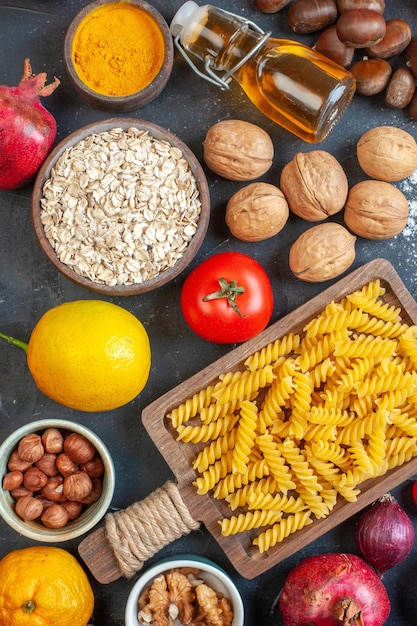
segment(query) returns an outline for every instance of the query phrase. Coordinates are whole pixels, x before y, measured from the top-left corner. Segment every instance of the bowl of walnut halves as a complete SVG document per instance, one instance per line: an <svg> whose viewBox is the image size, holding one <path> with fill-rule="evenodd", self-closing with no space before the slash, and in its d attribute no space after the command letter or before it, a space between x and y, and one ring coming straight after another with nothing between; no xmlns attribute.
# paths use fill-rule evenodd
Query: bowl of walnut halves
<svg viewBox="0 0 417 626"><path fill-rule="evenodd" d="M219 566L203 557L187 555L164 559L146 570L137 581L130 592L125 611L125 626L137 626L143 624L154 626L170 624L174 626L196 623L200 625L220 624L224 626L244 626L244 607L239 591L228 575Z"/></svg>

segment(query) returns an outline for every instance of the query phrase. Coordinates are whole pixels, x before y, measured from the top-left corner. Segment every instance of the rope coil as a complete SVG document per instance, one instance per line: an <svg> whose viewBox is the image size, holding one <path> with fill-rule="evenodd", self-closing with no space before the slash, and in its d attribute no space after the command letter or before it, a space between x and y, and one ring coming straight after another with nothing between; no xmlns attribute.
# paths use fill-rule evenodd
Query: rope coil
<svg viewBox="0 0 417 626"><path fill-rule="evenodd" d="M141 569L147 560L166 545L200 527L200 522L195 521L191 516L183 500L176 484L171 481L167 481L164 486L156 490L140 502L135 503L126 509L109 514L105 517L105 530L108 541L112 549L122 575L127 578L131 578L135 573Z"/></svg>

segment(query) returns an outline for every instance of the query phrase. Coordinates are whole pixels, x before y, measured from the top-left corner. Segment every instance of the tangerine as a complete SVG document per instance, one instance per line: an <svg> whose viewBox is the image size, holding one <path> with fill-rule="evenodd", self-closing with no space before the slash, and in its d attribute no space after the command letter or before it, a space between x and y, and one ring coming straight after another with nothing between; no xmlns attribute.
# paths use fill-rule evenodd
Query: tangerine
<svg viewBox="0 0 417 626"><path fill-rule="evenodd" d="M143 325L132 313L117 305L101 300L78 300L61 304L47 311L36 324L31 334L27 348L27 358L28 366L38 388L50 398L67 407L89 412L110 410L123 406L136 397L146 385L150 371L151 355L149 338Z"/></svg>
<svg viewBox="0 0 417 626"><path fill-rule="evenodd" d="M76 558L64 549L50 546L32 546L10 552L0 561L0 626L66 626L86 626L93 612L94 606L94 594L86 574Z"/></svg>

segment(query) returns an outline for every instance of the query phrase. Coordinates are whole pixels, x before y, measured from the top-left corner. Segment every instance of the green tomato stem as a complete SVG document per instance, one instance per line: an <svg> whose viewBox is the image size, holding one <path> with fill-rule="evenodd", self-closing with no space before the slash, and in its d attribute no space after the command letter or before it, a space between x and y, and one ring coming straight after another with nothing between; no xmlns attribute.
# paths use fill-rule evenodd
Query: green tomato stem
<svg viewBox="0 0 417 626"><path fill-rule="evenodd" d="M27 354L28 349L28 345L27 343L20 340L16 339L1 332L0 333L0 338L1 338L7 341L7 342L20 348Z"/></svg>
<svg viewBox="0 0 417 626"><path fill-rule="evenodd" d="M235 280L227 281L224 277L218 278L218 281L221 289L208 295L203 298L203 301L208 301L216 299L226 298L228 305L232 307L235 312L241 317L243 316L237 305L236 301L238 296L244 293L245 289L243 286L239 286Z"/></svg>

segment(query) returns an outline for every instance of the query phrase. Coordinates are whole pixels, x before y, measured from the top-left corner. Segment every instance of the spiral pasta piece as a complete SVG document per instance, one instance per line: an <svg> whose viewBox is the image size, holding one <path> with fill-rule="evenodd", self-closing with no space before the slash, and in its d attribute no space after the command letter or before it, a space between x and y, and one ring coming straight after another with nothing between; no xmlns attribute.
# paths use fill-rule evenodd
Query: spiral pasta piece
<svg viewBox="0 0 417 626"><path fill-rule="evenodd" d="M273 436L269 433L265 433L258 437L257 440L259 446L268 465L270 472L277 482L280 490L285 494L290 490L295 488L295 484L292 478L290 470L285 460L279 451L277 442L275 442Z"/></svg>
<svg viewBox="0 0 417 626"><path fill-rule="evenodd" d="M247 368L251 371L264 368L267 365L272 365L275 367L285 360L283 357L289 355L298 348L300 341L300 336L294 333L290 333L282 338L268 344L263 348L246 359L244 363Z"/></svg>
<svg viewBox="0 0 417 626"><path fill-rule="evenodd" d="M273 476L268 476L252 482L230 494L225 498L230 506L231 510L235 510L237 508L243 507L248 505L252 496L262 495L263 496L275 494L279 489L279 485Z"/></svg>
<svg viewBox="0 0 417 626"><path fill-rule="evenodd" d="M229 414L223 418L219 418L217 421L197 427L198 426L186 426L182 425L178 427L177 432L178 432L177 441L191 442L194 443L205 442L223 435L230 431L238 421L239 417L233 414Z"/></svg>
<svg viewBox="0 0 417 626"><path fill-rule="evenodd" d="M251 451L255 443L257 423L258 423L258 410L256 404L247 400L243 400L240 405L240 417L237 428L235 445L233 449L232 468L232 472L245 473L248 465Z"/></svg>
<svg viewBox="0 0 417 626"><path fill-rule="evenodd" d="M256 511L249 511L230 518L224 518L219 521L222 536L227 536L268 525L275 523L282 517L282 512L278 511L254 510Z"/></svg>
<svg viewBox="0 0 417 626"><path fill-rule="evenodd" d="M204 472L207 468L233 448L235 444L237 428L236 427L223 435L218 437L200 451L193 463L193 468L200 473Z"/></svg>
<svg viewBox="0 0 417 626"><path fill-rule="evenodd" d="M167 414L167 417L172 421L172 425L176 428L185 422L189 421L193 417L204 407L206 407L210 404L213 392L215 388L214 386L209 386L195 394L190 398Z"/></svg>
<svg viewBox="0 0 417 626"><path fill-rule="evenodd" d="M252 372L248 371L243 372L242 376L231 384L228 384L217 390L213 394L220 403L238 399L249 398L253 391L257 390L271 384L275 376L272 366L269 365L260 370L256 370Z"/></svg>
<svg viewBox="0 0 417 626"><path fill-rule="evenodd" d="M295 443L294 440L288 438L282 443L276 446L289 465L293 473L301 484L311 492L316 492L321 490L321 486L311 467L299 448Z"/></svg>
<svg viewBox="0 0 417 626"><path fill-rule="evenodd" d="M200 496L209 492L207 491L213 490L216 484L230 472L232 467L233 451L230 450L206 469L201 475L197 477L193 484L197 488L197 492Z"/></svg>
<svg viewBox="0 0 417 626"><path fill-rule="evenodd" d="M380 358L386 356L394 356L397 346L397 341L390 339L385 339L381 337L375 337L371 335L361 334L353 339L347 339L344 341L336 341L334 348L334 352L335 356L342 356L352 358L362 358L367 357Z"/></svg>
<svg viewBox="0 0 417 626"><path fill-rule="evenodd" d="M409 357L413 365L417 366L417 325L411 326L402 333L399 338L399 343L402 350L405 355Z"/></svg>
<svg viewBox="0 0 417 626"><path fill-rule="evenodd" d="M250 509L256 509L280 511L284 513L292 513L306 509L306 506L301 497L297 497L277 494L274 497L271 493L253 492L248 496L247 503Z"/></svg>
<svg viewBox="0 0 417 626"><path fill-rule="evenodd" d="M270 528L261 533L253 540L253 544L258 547L261 554L267 551L282 541L291 534L299 530L312 523L311 514L308 510L303 512L297 512L291 515L289 515L275 524Z"/></svg>
<svg viewBox="0 0 417 626"><path fill-rule="evenodd" d="M307 373L295 372L293 380L295 385L293 396L292 410L291 415L291 423L289 431L289 435L294 435L296 438L301 439L306 431L308 426L306 415L311 404L311 396L313 388L311 380Z"/></svg>
<svg viewBox="0 0 417 626"><path fill-rule="evenodd" d="M224 499L238 489L256 480L269 475L269 467L264 458L260 460L248 463L247 472L243 474L239 473L232 473L228 474L218 482L214 491L213 496L218 499Z"/></svg>

